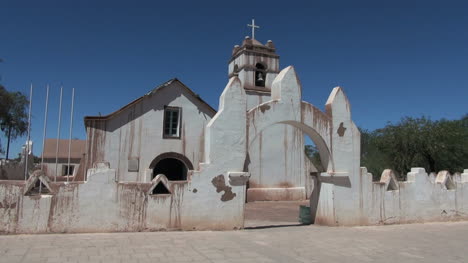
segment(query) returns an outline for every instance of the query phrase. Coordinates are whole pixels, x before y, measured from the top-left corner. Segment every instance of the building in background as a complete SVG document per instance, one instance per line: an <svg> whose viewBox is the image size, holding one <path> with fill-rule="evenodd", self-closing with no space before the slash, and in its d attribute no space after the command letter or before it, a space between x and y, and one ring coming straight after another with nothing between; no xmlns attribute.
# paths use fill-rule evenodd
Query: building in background
<svg viewBox="0 0 468 263"><path fill-rule="evenodd" d="M70 164L68 164L69 144L69 139L59 139L59 140L50 138L45 140L45 143L43 155L44 160L43 167L45 174L51 178L57 176L58 180L66 179L66 176L73 176L78 175L75 181L79 178L83 178L83 175L80 171L79 167L85 153L86 141L82 140L75 139L71 140L70 157ZM57 150L57 142L58 144L58 153ZM83 181L81 179L77 181Z"/></svg>

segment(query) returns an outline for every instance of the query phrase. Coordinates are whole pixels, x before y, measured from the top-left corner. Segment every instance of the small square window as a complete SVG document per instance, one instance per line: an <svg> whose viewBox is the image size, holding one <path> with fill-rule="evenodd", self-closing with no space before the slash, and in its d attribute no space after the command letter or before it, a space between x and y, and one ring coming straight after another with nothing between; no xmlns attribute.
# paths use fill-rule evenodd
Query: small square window
<svg viewBox="0 0 468 263"><path fill-rule="evenodd" d="M62 168L62 175L65 176L73 176L74 170L74 165L69 165L71 166L65 165L63 165Z"/></svg>
<svg viewBox="0 0 468 263"><path fill-rule="evenodd" d="M163 130L164 134L164 138L180 138L180 134L181 112L181 108L175 107L166 107L164 111L164 125Z"/></svg>

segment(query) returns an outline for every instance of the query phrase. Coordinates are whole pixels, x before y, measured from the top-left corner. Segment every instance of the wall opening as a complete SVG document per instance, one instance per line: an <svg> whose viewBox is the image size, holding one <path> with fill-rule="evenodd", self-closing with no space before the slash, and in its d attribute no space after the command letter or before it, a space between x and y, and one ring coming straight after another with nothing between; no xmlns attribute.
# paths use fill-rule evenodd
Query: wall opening
<svg viewBox="0 0 468 263"><path fill-rule="evenodd" d="M50 190L43 184L41 180L37 180L34 185L26 194L26 196L27 196L46 195L51 194Z"/></svg>
<svg viewBox="0 0 468 263"><path fill-rule="evenodd" d="M305 155L310 163L309 163L311 167L311 172L315 175L317 175L321 173L326 171L326 167L324 167L324 166L321 159L320 152L314 141L308 136L304 134L304 149Z"/></svg>
<svg viewBox="0 0 468 263"><path fill-rule="evenodd" d="M250 171L251 175L248 186L244 217L245 217L245 228L259 228L275 226L298 225L302 223L314 223L319 194L319 179L321 172L326 171L326 160L322 156L328 157L328 151L322 147L325 143L320 144L321 136L311 136L312 132L301 126L290 123L276 123L263 129L249 141L248 156L244 165L244 170ZM268 164L272 161L276 162L274 166ZM263 158L258 157L259 153L264 154ZM304 199L299 199L302 193Z"/></svg>
<svg viewBox="0 0 468 263"><path fill-rule="evenodd" d="M255 86L261 87L265 87L266 72L266 68L263 64L259 63L257 63L255 67L256 67L255 76Z"/></svg>
<svg viewBox="0 0 468 263"><path fill-rule="evenodd" d="M161 194L171 194L170 192L164 184L160 182L160 183L157 184L152 191L153 196L154 195Z"/></svg>
<svg viewBox="0 0 468 263"><path fill-rule="evenodd" d="M166 152L157 156L150 164L149 168L153 170L152 178L154 179L158 174L164 174L168 180L173 181L182 181L187 180L187 175L189 170L194 170L193 166L191 162L187 157L182 154L174 152Z"/></svg>
<svg viewBox="0 0 468 263"><path fill-rule="evenodd" d="M63 165L62 168L62 176L73 176L74 172L74 167L75 169L74 165Z"/></svg>
<svg viewBox="0 0 468 263"><path fill-rule="evenodd" d="M153 179L156 175L160 174L164 174L167 178L168 180L173 181L180 181L187 180L187 172L188 170L185 164L181 161L175 158L166 158L161 160L154 166L153 171Z"/></svg>

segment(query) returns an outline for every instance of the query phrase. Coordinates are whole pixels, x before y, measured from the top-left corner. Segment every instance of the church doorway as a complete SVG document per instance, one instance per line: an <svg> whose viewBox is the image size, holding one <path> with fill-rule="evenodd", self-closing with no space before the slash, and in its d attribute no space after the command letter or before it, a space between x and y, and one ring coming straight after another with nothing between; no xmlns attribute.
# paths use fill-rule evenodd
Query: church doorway
<svg viewBox="0 0 468 263"><path fill-rule="evenodd" d="M183 155L174 152L165 153L160 155L154 159L150 166L153 170L152 178L154 178L159 174L164 174L169 181L183 181L187 180L187 174L189 170L193 170L193 167L190 161Z"/></svg>

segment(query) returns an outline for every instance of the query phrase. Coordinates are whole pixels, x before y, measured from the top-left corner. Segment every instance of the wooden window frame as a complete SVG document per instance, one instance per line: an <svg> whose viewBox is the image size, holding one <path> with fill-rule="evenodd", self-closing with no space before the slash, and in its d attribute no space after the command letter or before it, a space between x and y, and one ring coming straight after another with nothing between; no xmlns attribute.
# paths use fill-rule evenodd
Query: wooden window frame
<svg viewBox="0 0 468 263"><path fill-rule="evenodd" d="M63 164L62 167L62 176L73 176L75 172L75 165L73 164L67 165L69 164ZM72 168L72 173L69 175L66 173L70 171L70 168Z"/></svg>
<svg viewBox="0 0 468 263"><path fill-rule="evenodd" d="M181 130L182 118L182 108L180 107L168 106L164 106L163 119L163 130L162 128L163 139L179 139L181 138L182 128ZM178 135L176 136L167 135L165 132L166 128L165 123L166 125L166 114L167 110L177 110L179 114L178 115L178 128L177 126L178 131Z"/></svg>

